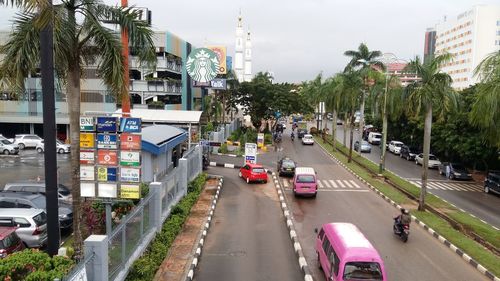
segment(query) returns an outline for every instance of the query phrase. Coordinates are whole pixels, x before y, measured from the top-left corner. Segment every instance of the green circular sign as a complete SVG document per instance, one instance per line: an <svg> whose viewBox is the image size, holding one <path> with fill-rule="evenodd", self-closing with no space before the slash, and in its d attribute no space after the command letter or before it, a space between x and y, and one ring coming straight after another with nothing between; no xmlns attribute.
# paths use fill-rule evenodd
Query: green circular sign
<svg viewBox="0 0 500 281"><path fill-rule="evenodd" d="M208 82L215 78L218 72L219 66L219 61L217 55L211 50L207 48L197 48L190 53L187 59L186 66L187 72L193 80L200 82Z"/></svg>

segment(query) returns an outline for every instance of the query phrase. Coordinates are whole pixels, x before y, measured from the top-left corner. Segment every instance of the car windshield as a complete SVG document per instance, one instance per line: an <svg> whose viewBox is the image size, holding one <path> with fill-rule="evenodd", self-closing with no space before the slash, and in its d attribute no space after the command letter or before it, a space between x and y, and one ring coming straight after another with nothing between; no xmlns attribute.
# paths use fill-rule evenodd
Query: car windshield
<svg viewBox="0 0 500 281"><path fill-rule="evenodd" d="M367 146L370 144L366 141L362 141L362 143L360 144Z"/></svg>
<svg viewBox="0 0 500 281"><path fill-rule="evenodd" d="M383 277L379 263L373 262L348 262L345 266L343 280L383 280L382 277Z"/></svg>
<svg viewBox="0 0 500 281"><path fill-rule="evenodd" d="M314 176L310 175L299 175L297 178L297 183L314 183L315 181L315 180Z"/></svg>
<svg viewBox="0 0 500 281"><path fill-rule="evenodd" d="M1 140L0 142L7 145L11 144L13 143L7 140Z"/></svg>
<svg viewBox="0 0 500 281"><path fill-rule="evenodd" d="M60 140L56 140L56 143L60 145L64 145L63 144Z"/></svg>
<svg viewBox="0 0 500 281"><path fill-rule="evenodd" d="M254 173L265 173L265 170L262 168L253 168L252 171Z"/></svg>
<svg viewBox="0 0 500 281"><path fill-rule="evenodd" d="M394 143L394 146L399 147L400 147L404 144L400 143Z"/></svg>
<svg viewBox="0 0 500 281"><path fill-rule="evenodd" d="M44 196L38 196L32 200L31 201L36 208L39 209L46 209L46 201Z"/></svg>
<svg viewBox="0 0 500 281"><path fill-rule="evenodd" d="M433 155L429 155L429 160L438 160L438 158L437 157Z"/></svg>
<svg viewBox="0 0 500 281"><path fill-rule="evenodd" d="M33 218L34 221L37 226L42 226L40 225L46 224L47 220L47 217L45 212L41 212L41 213L37 215L34 217Z"/></svg>
<svg viewBox="0 0 500 281"><path fill-rule="evenodd" d="M0 248L5 249L5 248L9 248L19 243L19 239L17 235L15 235L15 232L12 232L12 233L5 237L4 238L4 239L0 241Z"/></svg>
<svg viewBox="0 0 500 281"><path fill-rule="evenodd" d="M291 168L295 167L295 165L293 161L289 160L283 160L282 163L282 167L287 168Z"/></svg>
<svg viewBox="0 0 500 281"><path fill-rule="evenodd" d="M463 165L459 164L452 164L453 168L456 170L466 170L466 169Z"/></svg>
<svg viewBox="0 0 500 281"><path fill-rule="evenodd" d="M70 195L70 191L65 185L59 184L58 187L58 192L61 194L67 196L65 195Z"/></svg>

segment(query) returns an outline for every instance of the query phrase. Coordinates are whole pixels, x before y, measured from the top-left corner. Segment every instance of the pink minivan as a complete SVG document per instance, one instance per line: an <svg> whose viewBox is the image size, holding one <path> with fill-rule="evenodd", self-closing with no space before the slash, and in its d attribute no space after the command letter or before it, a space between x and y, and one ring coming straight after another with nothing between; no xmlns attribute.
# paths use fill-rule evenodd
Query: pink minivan
<svg viewBox="0 0 500 281"><path fill-rule="evenodd" d="M319 265L325 274L326 280L331 281L368 280L387 280L385 271L383 261L377 251L356 226L350 223L329 223L323 225L317 236L315 249L316 249Z"/></svg>
<svg viewBox="0 0 500 281"><path fill-rule="evenodd" d="M295 174L293 180L293 192L295 196L300 195L304 195L316 197L318 187L317 182L316 173L314 169L310 167L297 167L295 170Z"/></svg>

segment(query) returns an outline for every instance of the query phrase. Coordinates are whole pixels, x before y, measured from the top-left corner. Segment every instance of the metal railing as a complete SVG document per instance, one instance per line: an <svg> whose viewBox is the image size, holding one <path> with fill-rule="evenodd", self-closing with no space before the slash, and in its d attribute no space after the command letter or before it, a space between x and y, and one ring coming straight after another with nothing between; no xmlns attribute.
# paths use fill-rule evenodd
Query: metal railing
<svg viewBox="0 0 500 281"><path fill-rule="evenodd" d="M197 175L201 173L202 169L202 148L198 145L189 150L189 151L185 153L183 158L187 159L187 179L188 181L192 181Z"/></svg>
<svg viewBox="0 0 500 281"><path fill-rule="evenodd" d="M87 268L87 266L94 258L96 253L92 253L92 254L84 258L84 260L79 263L76 264L72 269L66 276L62 278L62 281L76 280L80 280L79 279L78 277L82 274L85 269L86 272ZM54 281L59 281L59 279L54 279Z"/></svg>

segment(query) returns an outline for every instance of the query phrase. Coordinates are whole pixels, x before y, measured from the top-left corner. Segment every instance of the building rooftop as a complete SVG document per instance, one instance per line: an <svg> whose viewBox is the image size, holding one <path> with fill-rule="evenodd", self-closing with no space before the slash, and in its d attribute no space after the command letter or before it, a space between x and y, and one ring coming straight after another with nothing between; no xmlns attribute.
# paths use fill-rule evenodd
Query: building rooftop
<svg viewBox="0 0 500 281"><path fill-rule="evenodd" d="M175 110L152 109L131 109L131 117L141 118L142 122L149 123L184 124L195 123L199 123L202 111ZM112 115L117 116L121 116L121 109L119 109Z"/></svg>

